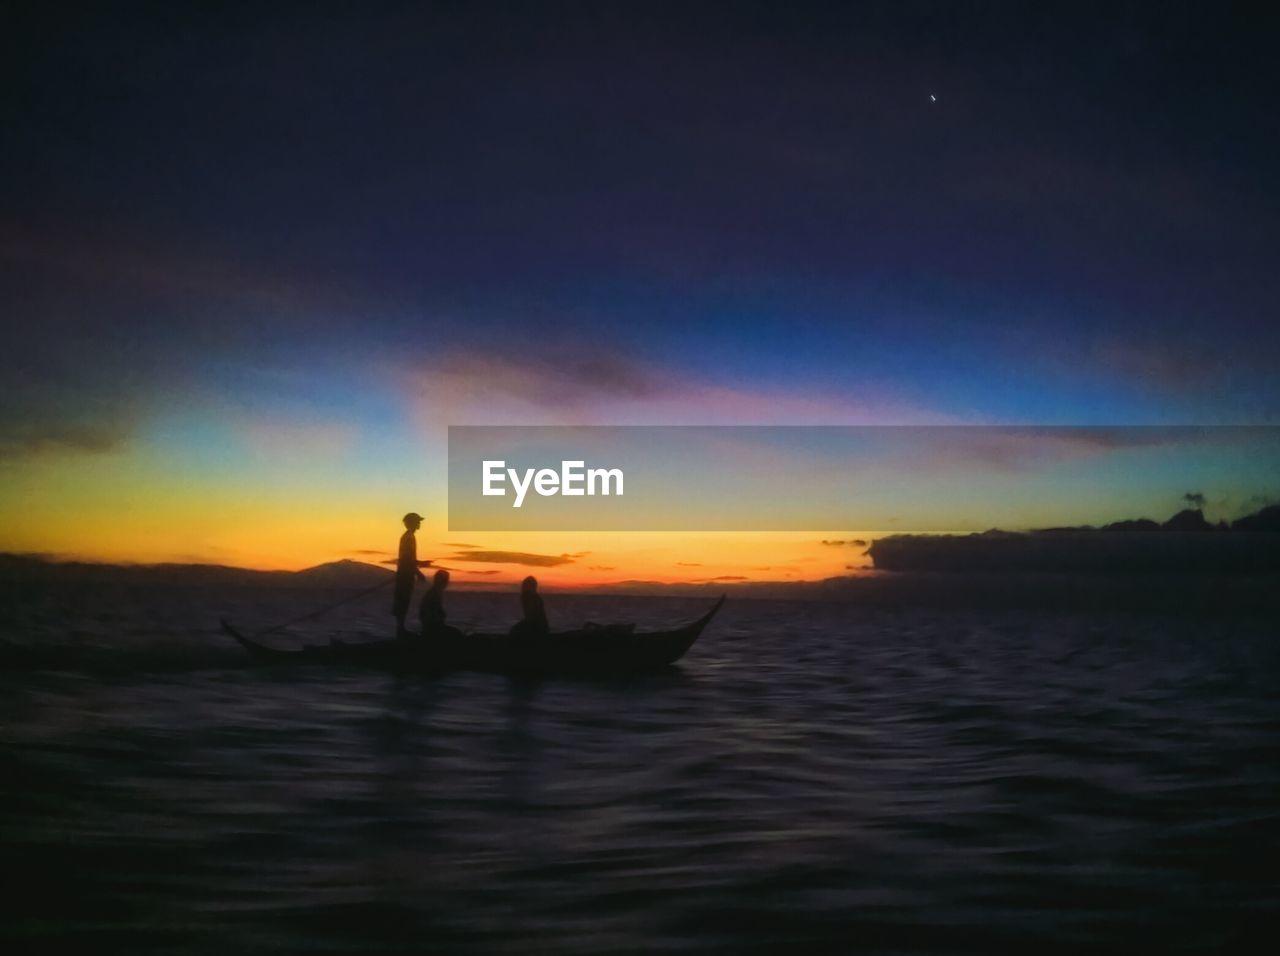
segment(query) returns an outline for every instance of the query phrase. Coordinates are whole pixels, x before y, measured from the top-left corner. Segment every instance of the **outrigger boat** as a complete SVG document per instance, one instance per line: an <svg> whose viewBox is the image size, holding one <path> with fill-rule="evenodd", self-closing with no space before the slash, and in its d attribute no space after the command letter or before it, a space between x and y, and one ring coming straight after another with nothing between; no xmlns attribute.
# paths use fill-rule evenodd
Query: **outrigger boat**
<svg viewBox="0 0 1280 956"><path fill-rule="evenodd" d="M292 663L370 666L395 670L432 671L466 670L498 673L555 674L620 674L662 670L677 661L688 651L724 603L723 595L705 615L688 625L669 631L636 633L633 625L606 625L540 636L450 632L422 639L416 637L355 643L339 641L292 650L275 649L247 637L223 619L223 630L245 648L256 662L272 664Z"/></svg>

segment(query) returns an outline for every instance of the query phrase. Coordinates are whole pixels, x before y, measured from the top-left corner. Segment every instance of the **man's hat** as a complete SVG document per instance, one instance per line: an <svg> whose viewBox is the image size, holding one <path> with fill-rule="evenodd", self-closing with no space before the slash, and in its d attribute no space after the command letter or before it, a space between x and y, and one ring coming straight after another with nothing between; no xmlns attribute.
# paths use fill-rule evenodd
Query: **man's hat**
<svg viewBox="0 0 1280 956"><path fill-rule="evenodd" d="M402 520L406 524L413 520L420 522L424 521L423 516L414 512L410 512L405 514Z"/></svg>

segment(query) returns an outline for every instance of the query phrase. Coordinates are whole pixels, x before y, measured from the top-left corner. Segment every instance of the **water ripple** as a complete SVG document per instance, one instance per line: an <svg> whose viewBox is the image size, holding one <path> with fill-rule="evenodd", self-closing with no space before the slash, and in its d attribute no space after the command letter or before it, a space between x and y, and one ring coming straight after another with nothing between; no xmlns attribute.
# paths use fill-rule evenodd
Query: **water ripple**
<svg viewBox="0 0 1280 956"><path fill-rule="evenodd" d="M1157 618L878 610L765 602L732 603L675 673L633 680L524 682L464 673L436 679L305 667L264 672L249 668L215 631L229 596L155 593L104 599L94 626L29 615L1 636L25 661L0 677L0 828L11 908L0 935L22 945L144 952L652 952L988 952L999 949L1196 951L1239 945L1279 916L1272 864L1280 845L1278 647L1270 621L1225 625ZM700 602L571 598L556 607L565 620L628 618L657 626L697 614ZM285 619L314 595L233 595L246 620ZM380 629L381 617L359 609L281 642ZM459 595L456 614L492 624L511 612L504 598Z"/></svg>

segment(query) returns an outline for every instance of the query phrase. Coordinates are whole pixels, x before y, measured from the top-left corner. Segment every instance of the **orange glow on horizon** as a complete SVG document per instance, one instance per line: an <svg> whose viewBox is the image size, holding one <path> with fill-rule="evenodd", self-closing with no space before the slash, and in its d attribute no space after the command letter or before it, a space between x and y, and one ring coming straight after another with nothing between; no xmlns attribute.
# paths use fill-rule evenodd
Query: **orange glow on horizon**
<svg viewBox="0 0 1280 956"><path fill-rule="evenodd" d="M344 558L378 564L394 556L404 511L417 507L428 519L418 534L420 558L450 569L457 588L509 586L531 573L552 589L606 588L626 582L727 585L758 581L810 581L860 572L866 566L865 548L851 542L870 540L856 532L826 534L846 544L823 544L822 534L769 532L731 533L620 532L454 533L446 530L444 508L431 506L444 494L366 483L344 485L318 468L270 482L213 472L192 461L137 448L91 456L34 459L0 472L0 499L4 503L0 534L0 552L41 554L55 559L127 564L183 563L223 565L263 570L298 570ZM504 562L496 551L542 556L544 563ZM483 551L485 560L468 560Z"/></svg>

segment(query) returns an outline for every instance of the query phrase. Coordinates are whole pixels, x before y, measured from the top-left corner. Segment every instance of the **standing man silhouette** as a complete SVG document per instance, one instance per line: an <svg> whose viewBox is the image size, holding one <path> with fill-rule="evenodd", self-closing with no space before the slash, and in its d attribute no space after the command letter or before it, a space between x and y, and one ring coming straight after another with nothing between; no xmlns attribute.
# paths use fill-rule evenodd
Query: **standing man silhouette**
<svg viewBox="0 0 1280 956"><path fill-rule="evenodd" d="M409 607L415 579L425 581L425 577L421 572L416 554L416 540L415 533L421 525L423 517L415 512L411 512L402 517L406 530L400 538L392 610L397 622L397 637L404 637L407 633L405 626L405 620Z"/></svg>

